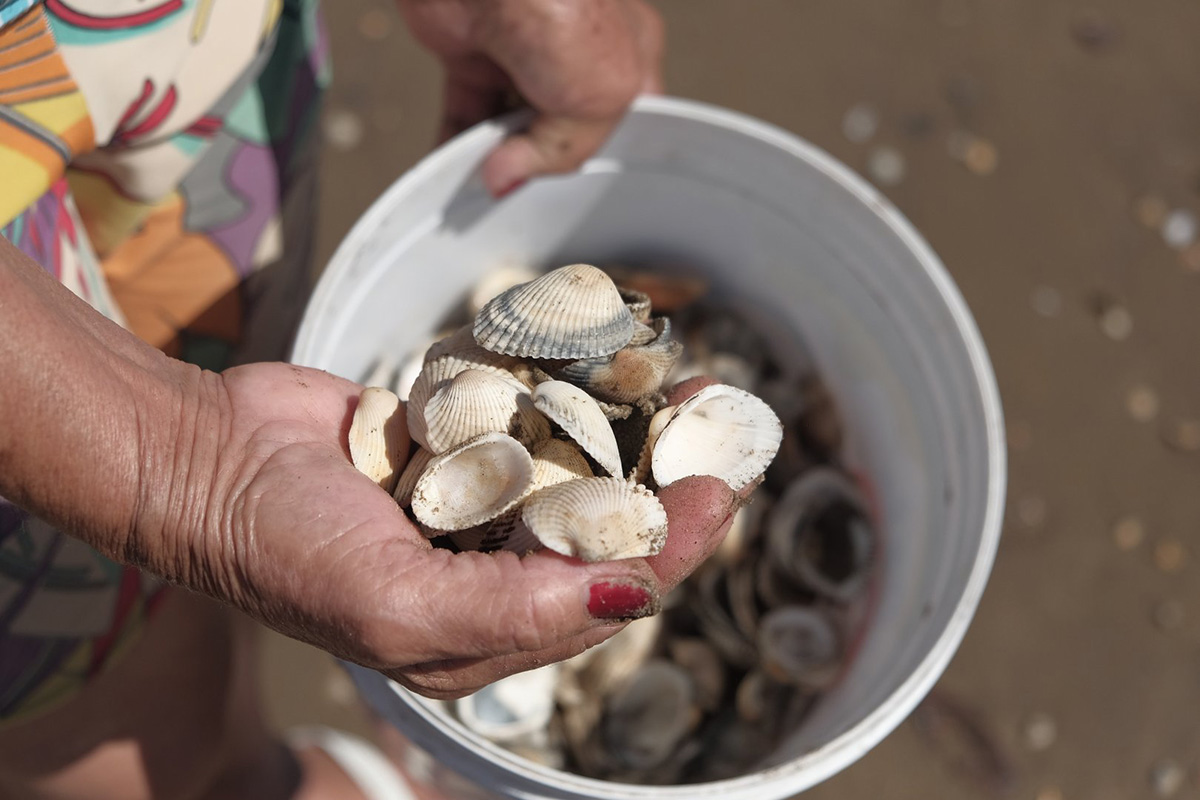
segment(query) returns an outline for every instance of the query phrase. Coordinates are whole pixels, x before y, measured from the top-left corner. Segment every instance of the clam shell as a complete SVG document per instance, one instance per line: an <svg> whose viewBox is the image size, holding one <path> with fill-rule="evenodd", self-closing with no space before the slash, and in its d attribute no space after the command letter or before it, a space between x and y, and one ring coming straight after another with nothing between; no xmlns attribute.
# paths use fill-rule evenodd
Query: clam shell
<svg viewBox="0 0 1200 800"><path fill-rule="evenodd" d="M544 415L557 424L590 456L610 475L619 477L622 473L619 448L611 426L596 401L580 388L564 381L548 381L538 385L532 392L533 404Z"/></svg>
<svg viewBox="0 0 1200 800"><path fill-rule="evenodd" d="M607 704L603 725L603 738L610 752L623 768L646 769L663 763L681 742L696 726L700 717L695 698L695 689L688 673L669 661L655 658L638 671L622 690L612 696Z"/></svg>
<svg viewBox="0 0 1200 800"><path fill-rule="evenodd" d="M634 403L644 398L658 393L682 351L682 344L669 339L669 325L666 332L644 345L625 347L611 356L574 361L556 373L556 377L582 387L598 399L613 403Z"/></svg>
<svg viewBox="0 0 1200 800"><path fill-rule="evenodd" d="M390 494L394 488L407 455L409 441L399 398L390 390L378 387L368 387L360 394L359 401L354 413L348 441L352 464Z"/></svg>
<svg viewBox="0 0 1200 800"><path fill-rule="evenodd" d="M393 492L393 497L402 508L408 508L411 504L412 494L417 482L435 455L424 448L418 448L412 455L400 475Z"/></svg>
<svg viewBox="0 0 1200 800"><path fill-rule="evenodd" d="M522 555L541 549L542 545L523 522L519 504L491 521L465 530L450 532L449 537L460 550L485 552L508 551Z"/></svg>
<svg viewBox="0 0 1200 800"><path fill-rule="evenodd" d="M696 691L697 705L704 711L715 711L721 707L727 683L726 668L719 654L711 644L702 639L675 636L668 639L667 646L670 659L691 675Z"/></svg>
<svg viewBox="0 0 1200 800"><path fill-rule="evenodd" d="M651 417L644 444L637 463L628 477L633 483L644 483L650 478L653 452L659 438L676 411L677 406L668 406L659 410Z"/></svg>
<svg viewBox="0 0 1200 800"><path fill-rule="evenodd" d="M657 498L645 487L630 485L621 478L594 477L572 480L542 489L532 495L524 505L522 515L525 522L543 544L553 551L592 562L653 555L661 551L667 536L667 515Z"/></svg>
<svg viewBox="0 0 1200 800"><path fill-rule="evenodd" d="M756 661L755 645L753 640L746 637L737 626L726 604L727 596L727 573L722 570L710 570L698 575L693 610L701 631L705 637L728 663L736 667L747 669L753 667Z"/></svg>
<svg viewBox="0 0 1200 800"><path fill-rule="evenodd" d="M618 286L618 291L635 322L643 324L647 323L650 319L652 308L652 304L650 296L644 292L634 289Z"/></svg>
<svg viewBox="0 0 1200 800"><path fill-rule="evenodd" d="M429 399L459 374L469 369L491 373L506 378L513 378L507 366L514 360L493 355L476 346L475 352L448 352L425 362L409 393L407 412L408 429L413 439L427 448L425 409Z"/></svg>
<svg viewBox="0 0 1200 800"><path fill-rule="evenodd" d="M864 500L852 482L833 468L824 467L809 470L792 483L775 504L766 520L766 540L773 561L803 586L818 594L840 603L850 602L862 592L869 574L873 553L873 535L868 523Z"/></svg>
<svg viewBox="0 0 1200 800"><path fill-rule="evenodd" d="M533 481L535 490L579 478L592 477L591 469L586 459L575 444L558 439L549 438L538 443L533 450L534 474Z"/></svg>
<svg viewBox="0 0 1200 800"><path fill-rule="evenodd" d="M455 702L455 712L466 727L496 743L533 745L546 736L546 729L554 710L554 693L560 667L557 663L529 671L517 673L501 679Z"/></svg>
<svg viewBox="0 0 1200 800"><path fill-rule="evenodd" d="M734 387L715 384L704 388L678 406L655 443L652 455L652 475L660 487L692 475L711 475L723 480L736 491L759 477L774 458L782 438L782 425L770 407L757 397Z"/></svg>
<svg viewBox="0 0 1200 800"><path fill-rule="evenodd" d="M839 675L842 659L842 647L838 631L832 620L816 608L800 606L786 606L771 611L762 618L758 634L758 644L763 670L771 678L782 683L813 689L827 689Z"/></svg>
<svg viewBox="0 0 1200 800"><path fill-rule="evenodd" d="M633 332L633 319L615 285L605 273L590 265L576 264L554 270L533 281L509 289L491 300L480 310L473 327L474 338L480 346L497 353L532 358L585 358L611 354L628 344Z"/></svg>
<svg viewBox="0 0 1200 800"><path fill-rule="evenodd" d="M506 434L490 433L475 438L446 453L433 458L414 488L411 505L414 516L422 523L440 531L455 531L473 527L491 521L519 503L530 491L533 475L532 457L520 442Z"/></svg>
<svg viewBox="0 0 1200 800"><path fill-rule="evenodd" d="M549 421L535 408L531 396L521 383L506 373L468 369L459 373L430 397L425 406L425 446L437 455L483 433L496 432L507 433L528 446L550 437Z"/></svg>

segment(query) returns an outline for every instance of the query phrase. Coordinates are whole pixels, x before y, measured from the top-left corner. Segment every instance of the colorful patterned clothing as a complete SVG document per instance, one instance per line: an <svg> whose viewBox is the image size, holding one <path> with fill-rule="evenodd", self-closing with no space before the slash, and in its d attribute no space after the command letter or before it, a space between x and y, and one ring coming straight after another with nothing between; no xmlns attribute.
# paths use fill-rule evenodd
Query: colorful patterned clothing
<svg viewBox="0 0 1200 800"><path fill-rule="evenodd" d="M282 358L307 294L315 182L315 118L321 89L328 81L327 49L315 0L44 0L0 0L0 233L94 307L167 353L215 370L235 362ZM158 582L114 563L0 498L0 724L32 715L62 702L115 661L155 606Z"/></svg>

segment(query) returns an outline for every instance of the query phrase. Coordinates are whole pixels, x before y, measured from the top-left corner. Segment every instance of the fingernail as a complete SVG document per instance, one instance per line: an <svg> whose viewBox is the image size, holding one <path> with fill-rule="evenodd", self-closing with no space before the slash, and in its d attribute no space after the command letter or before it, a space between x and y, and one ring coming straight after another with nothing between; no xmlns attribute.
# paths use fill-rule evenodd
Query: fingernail
<svg viewBox="0 0 1200 800"><path fill-rule="evenodd" d="M497 192L495 196L497 200L502 199L523 186L528 182L528 178L521 178L509 184L509 185Z"/></svg>
<svg viewBox="0 0 1200 800"><path fill-rule="evenodd" d="M644 585L634 581L605 581L592 584L589 590L588 610L593 618L607 620L630 620L642 618L657 613L659 609L658 599L652 591Z"/></svg>

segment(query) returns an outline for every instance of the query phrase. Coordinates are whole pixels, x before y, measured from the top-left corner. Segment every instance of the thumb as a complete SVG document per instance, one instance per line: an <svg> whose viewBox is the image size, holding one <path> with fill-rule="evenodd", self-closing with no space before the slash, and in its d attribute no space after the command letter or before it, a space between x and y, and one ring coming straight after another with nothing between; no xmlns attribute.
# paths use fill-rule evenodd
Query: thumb
<svg viewBox="0 0 1200 800"><path fill-rule="evenodd" d="M528 130L508 138L491 153L484 163L482 175L486 187L493 196L502 197L520 187L530 178L537 175L567 172L577 168L600 148L619 121L619 117L600 120L578 119L541 115L534 119Z"/></svg>

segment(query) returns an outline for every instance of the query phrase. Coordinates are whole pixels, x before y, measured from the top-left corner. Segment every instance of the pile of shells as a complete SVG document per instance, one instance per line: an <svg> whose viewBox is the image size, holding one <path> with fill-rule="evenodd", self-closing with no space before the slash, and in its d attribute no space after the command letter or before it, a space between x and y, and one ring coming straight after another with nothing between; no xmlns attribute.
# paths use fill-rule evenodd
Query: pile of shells
<svg viewBox="0 0 1200 800"><path fill-rule="evenodd" d="M670 319L654 315L650 298L643 292L620 289L603 270L576 263L506 288L482 304L472 322L429 346L407 396L404 419L417 451L397 452L401 395L379 386L364 390L349 434L353 464L389 491L429 538L447 537L460 550L528 552L543 547L590 562L651 555L661 551L666 539L668 517L653 491L690 475L715 475L737 489L759 479L779 449L783 426L767 404L748 392L729 385L709 385L677 406L667 406L662 390L684 348L671 337Z"/></svg>
<svg viewBox="0 0 1200 800"><path fill-rule="evenodd" d="M677 784L733 778L759 766L840 676L865 622L877 543L864 498L840 462L844 432L831 397L804 352L779 357L773 339L756 329L752 316L706 300L704 283L652 274L614 271L622 298L638 325L624 348L650 347L672 353L669 367L656 374L654 392L621 394L582 377L633 360L631 354L546 360L509 354L500 369L527 387L535 410L555 405L560 393L593 400L612 429L622 474L611 454L577 431L576 417L545 412L552 434L547 441L539 424L523 417L515 436L536 462L539 448L579 450L592 473L635 490L637 480L654 489L687 474L717 474L736 486L758 481L750 504L739 511L721 549L665 600L663 614L634 622L610 640L566 662L503 680L446 707L467 727L533 761L600 779L647 784ZM443 387L425 387L429 364L466 344L474 363L495 366L496 353L471 346L461 330L431 349L417 366L400 367L396 389L409 400L410 428L422 430L412 411ZM517 526L508 510L507 521L481 524L450 536L459 547L518 549L538 544L523 513ZM676 408L663 409L660 387L701 374L721 381ZM498 272L480 290L470 311L482 320L489 296L533 275ZM439 457L426 450L425 439L395 493L403 505L412 492L413 473ZM651 549L602 546L598 553L576 541L560 550L599 557ZM742 445L731 450L718 445L740 427L772 429L767 420L777 420L773 435L745 432ZM760 447L778 454L774 459L746 462L729 454ZM578 480L573 478L547 497L552 505ZM565 505L576 509L573 527L586 515L573 497ZM374 381L390 380L397 368L389 363ZM533 495L514 488L517 509ZM439 529L417 516L433 536ZM649 317L649 307L671 317Z"/></svg>

